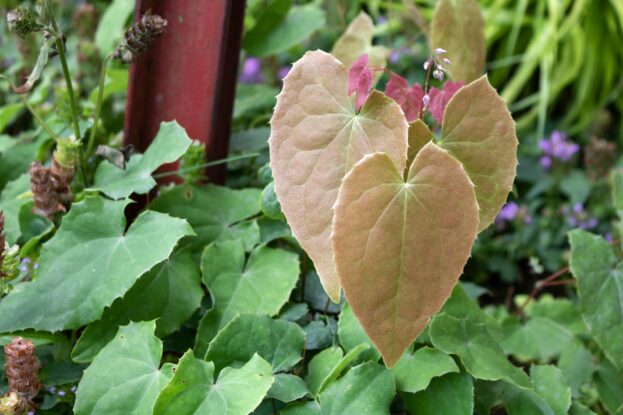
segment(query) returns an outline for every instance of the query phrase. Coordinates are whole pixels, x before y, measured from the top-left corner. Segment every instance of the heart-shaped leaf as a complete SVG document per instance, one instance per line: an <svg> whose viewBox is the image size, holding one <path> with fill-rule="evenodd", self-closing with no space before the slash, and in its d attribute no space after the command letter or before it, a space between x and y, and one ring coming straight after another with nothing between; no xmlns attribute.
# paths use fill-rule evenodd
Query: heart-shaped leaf
<svg viewBox="0 0 623 415"><path fill-rule="evenodd" d="M406 182L389 157L381 152L367 156L353 168L344 180L336 202L333 241L336 265L348 301L369 337L378 348L388 366L393 366L411 343L426 326L431 316L439 310L453 289L469 256L478 229L478 209L473 185L459 162L434 143L429 143L420 150L409 170Z"/></svg>
<svg viewBox="0 0 623 415"><path fill-rule="evenodd" d="M176 121L171 122L163 122L153 142L143 155L134 155L128 163L125 170L121 169L107 161L102 162L96 170L94 187L114 199L120 199L128 197L133 193L144 194L153 188L156 183L151 174L159 167L164 164L174 162L186 152L191 142L185 130Z"/></svg>
<svg viewBox="0 0 623 415"><path fill-rule="evenodd" d="M420 119L417 120L409 124L408 137L408 160L407 165L410 166L418 152L427 144L432 140L434 136L427 125Z"/></svg>
<svg viewBox="0 0 623 415"><path fill-rule="evenodd" d="M75 204L64 218L58 231L50 241L43 245L38 276L36 280L22 285L0 301L0 333L29 328L51 331L66 329L75 329L100 318L105 308L128 291L140 276L157 264L168 258L180 238L194 233L186 221L151 211L143 212L126 231L124 211L130 201L113 201L98 197L87 197L84 201Z"/></svg>
<svg viewBox="0 0 623 415"><path fill-rule="evenodd" d="M202 260L203 280L210 290L215 304L201 322L197 338L196 352L203 353L217 332L237 315L247 313L266 314L274 317L288 300L291 292L295 286L299 275L299 264L297 255L288 251L262 246L252 252L245 264L245 252L241 241L224 241L214 243L205 248Z"/></svg>
<svg viewBox="0 0 623 415"><path fill-rule="evenodd" d="M572 250L570 265L572 273L577 279L582 315L593 336L606 355L619 369L623 370L623 263L618 260L614 249L608 242L601 237L581 230L575 230L569 233Z"/></svg>
<svg viewBox="0 0 623 415"><path fill-rule="evenodd" d="M375 67L384 67L389 54L389 50L382 46L372 46L374 26L372 19L364 12L360 12L358 16L351 22L345 32L336 42L331 53L347 67L350 67L361 55L368 54L370 66Z"/></svg>
<svg viewBox="0 0 623 415"><path fill-rule="evenodd" d="M114 339L99 353L90 366L86 369L78 387L74 409L76 415L111 415L115 414L147 415L152 413L153 406L160 391L168 382L170 373L167 366L159 370L163 347L162 343L154 334L155 322L132 323L120 328Z"/></svg>
<svg viewBox="0 0 623 415"><path fill-rule="evenodd" d="M324 288L334 302L339 302L340 292L340 283L336 274L330 237L332 229L333 207L343 177L364 155L375 152L386 152L398 171L403 171L406 163L408 125L398 104L378 91L374 90L358 114L355 110L354 97L348 97L348 70L337 59L322 51L307 52L302 59L296 62L286 78L271 121L272 129L269 141L271 166L275 180L275 191L294 235L314 262Z"/></svg>
<svg viewBox="0 0 623 415"><path fill-rule="evenodd" d="M199 270L188 250L180 250L145 274L136 283L123 297L116 300L110 308L106 309L101 319L88 325L81 335L72 352L72 359L76 362L88 362L113 338L119 326L134 321L143 321L157 319L157 327L156 334L161 337L167 336L179 329L182 325L200 305L203 294L203 290L201 286Z"/></svg>
<svg viewBox="0 0 623 415"><path fill-rule="evenodd" d="M218 380L214 383L214 366L211 362L207 362L194 358L192 351L188 351L180 360L172 380L162 391L157 399L153 415L207 414L239 415L251 413L261 402L274 380L271 370L270 364L257 355L253 356L245 365L237 369L233 368L227 368L220 373Z"/></svg>
<svg viewBox="0 0 623 415"><path fill-rule="evenodd" d="M463 87L451 98L445 109L442 126L442 136L439 144L464 165L465 170L475 186L477 199L480 210L480 232L492 224L499 210L505 202L513 184L516 173L517 161L516 149L518 144L515 129L515 123L504 102L488 81L487 77L483 76L470 84Z"/></svg>
<svg viewBox="0 0 623 415"><path fill-rule="evenodd" d="M431 42L432 50L442 48L448 51L446 56L453 62L446 68L453 80L458 81L470 82L479 77L484 68L486 56L486 47L484 31L484 23L478 2L474 0L440 0L434 13L431 28Z"/></svg>

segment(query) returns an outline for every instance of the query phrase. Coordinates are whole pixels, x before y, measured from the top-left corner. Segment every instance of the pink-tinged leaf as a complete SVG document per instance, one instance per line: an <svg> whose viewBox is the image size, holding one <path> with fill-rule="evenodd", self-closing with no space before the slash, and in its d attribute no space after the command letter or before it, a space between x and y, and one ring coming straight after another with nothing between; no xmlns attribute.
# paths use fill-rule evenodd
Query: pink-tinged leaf
<svg viewBox="0 0 623 415"><path fill-rule="evenodd" d="M373 75L371 69L367 66L368 62L368 55L364 54L352 64L348 72L348 94L351 95L356 92L356 109L358 112L368 98L373 82Z"/></svg>
<svg viewBox="0 0 623 415"><path fill-rule="evenodd" d="M408 121L410 122L418 119L423 104L423 91L421 86L416 83L410 89L406 79L392 72L385 91L386 95L395 100L402 108Z"/></svg>
<svg viewBox="0 0 623 415"><path fill-rule="evenodd" d="M378 91L373 91L359 113L355 111L354 100L348 96L348 69L333 56L321 51L307 52L302 59L295 63L284 81L271 122L271 136L269 140L271 166L274 177L275 191L293 234L314 262L324 288L333 301L338 302L340 298L340 283L336 273L330 236L332 231L333 207L343 178L357 162L367 154L380 151L388 154L398 170L403 171L406 163L408 125L398 104Z"/></svg>
<svg viewBox="0 0 623 415"><path fill-rule="evenodd" d="M460 162L434 143L429 142L417 153L405 179L386 154L378 153L366 156L354 166L344 179L335 205L334 231L332 237L336 265L346 297L355 315L372 341L381 353L387 366L393 366L446 301L462 272L477 234L479 219L474 187Z"/></svg>
<svg viewBox="0 0 623 415"><path fill-rule="evenodd" d="M436 123L441 124L443 119L443 114L448 103L452 97L460 88L464 86L464 82L456 82L446 81L442 90L432 87L429 92L430 100L430 111L433 117L438 122Z"/></svg>
<svg viewBox="0 0 623 415"><path fill-rule="evenodd" d="M464 165L466 171L475 185L477 198L480 210L480 230L487 228L494 220L497 214L506 201L508 194L512 189L517 167L517 140L514 121L503 100L489 83L487 77L483 76L460 89L449 101L443 117L440 145Z"/></svg>

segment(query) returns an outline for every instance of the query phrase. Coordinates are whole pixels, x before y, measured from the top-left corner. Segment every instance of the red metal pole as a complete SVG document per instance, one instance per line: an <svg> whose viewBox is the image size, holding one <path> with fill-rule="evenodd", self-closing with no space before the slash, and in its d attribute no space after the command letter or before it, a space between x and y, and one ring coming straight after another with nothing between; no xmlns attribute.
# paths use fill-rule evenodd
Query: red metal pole
<svg viewBox="0 0 623 415"><path fill-rule="evenodd" d="M137 0L136 11L137 18L149 10L164 17L168 22L167 30L146 53L140 56L135 64L131 67L125 126L125 142L134 145L137 150L144 151L155 136L162 121L177 120L187 131L190 137L205 142L208 161L227 157L232 113L245 7L245 0ZM208 178L215 183L224 183L226 169L225 164L207 170ZM173 166L166 166L165 170L174 170Z"/></svg>

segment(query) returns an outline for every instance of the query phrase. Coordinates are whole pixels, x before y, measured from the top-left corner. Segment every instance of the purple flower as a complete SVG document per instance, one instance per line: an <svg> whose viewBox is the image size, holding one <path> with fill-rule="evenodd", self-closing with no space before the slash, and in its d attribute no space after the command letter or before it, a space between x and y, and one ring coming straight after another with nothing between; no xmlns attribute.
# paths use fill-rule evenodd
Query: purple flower
<svg viewBox="0 0 623 415"><path fill-rule="evenodd" d="M76 387L75 385L71 387L70 390L73 394L74 393L77 391L77 385Z"/></svg>
<svg viewBox="0 0 623 415"><path fill-rule="evenodd" d="M389 59L390 63L394 64L397 63L402 56L410 53L410 48L404 46L399 49L394 49L390 54Z"/></svg>
<svg viewBox="0 0 623 415"><path fill-rule="evenodd" d="M551 157L547 156L542 156L539 161L540 165L546 170L548 170L550 169L552 165L552 161Z"/></svg>
<svg viewBox="0 0 623 415"><path fill-rule="evenodd" d="M498 227L502 228L506 222L512 222L516 218L520 211L518 204L514 202L508 202L503 206L495 219L495 222Z"/></svg>
<svg viewBox="0 0 623 415"><path fill-rule="evenodd" d="M56 388L54 387L50 387L49 389L48 387L48 392L52 394L54 394L56 392Z"/></svg>
<svg viewBox="0 0 623 415"><path fill-rule="evenodd" d="M609 243L613 243L614 239L612 234L609 232L605 234L604 237Z"/></svg>
<svg viewBox="0 0 623 415"><path fill-rule="evenodd" d="M251 57L245 60L243 64L243 68L240 77L240 82L248 84L258 83L263 81L264 77L262 72L261 61L259 58Z"/></svg>
<svg viewBox="0 0 623 415"><path fill-rule="evenodd" d="M59 390L57 394L59 395L57 396L63 397L67 394L66 393L65 391Z"/></svg>
<svg viewBox="0 0 623 415"><path fill-rule="evenodd" d="M387 17L383 15L379 15L376 20L376 24L379 25L386 23L388 21Z"/></svg>
<svg viewBox="0 0 623 415"><path fill-rule="evenodd" d="M289 72L291 68L290 66L284 66L280 68L278 72L278 77L280 80L284 78Z"/></svg>
<svg viewBox="0 0 623 415"><path fill-rule="evenodd" d="M543 155L540 160L541 166L546 170L550 168L554 160L558 160L562 162L569 162L573 156L578 152L580 148L578 144L567 141L567 135L559 131L553 131L551 134L549 139L545 138L540 140L539 146L543 153Z"/></svg>
<svg viewBox="0 0 623 415"><path fill-rule="evenodd" d="M597 219L591 216L585 209L582 203L576 203L570 208L566 206L562 208L562 213L566 216L566 220L568 224L572 227L587 230L595 229L599 224Z"/></svg>

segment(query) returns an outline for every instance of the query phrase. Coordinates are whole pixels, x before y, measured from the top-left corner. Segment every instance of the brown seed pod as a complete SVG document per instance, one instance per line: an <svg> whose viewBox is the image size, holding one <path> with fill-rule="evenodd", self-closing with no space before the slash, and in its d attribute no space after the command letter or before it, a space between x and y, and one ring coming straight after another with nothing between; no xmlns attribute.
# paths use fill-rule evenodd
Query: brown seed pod
<svg viewBox="0 0 623 415"><path fill-rule="evenodd" d="M40 366L35 354L35 346L31 341L16 336L10 343L4 346L4 350L6 357L6 375L9 387L9 392L15 392L29 403L34 398L42 387L39 377L39 372Z"/></svg>
<svg viewBox="0 0 623 415"><path fill-rule="evenodd" d="M64 207L69 207L73 199L73 196L71 188L71 183L75 175L75 168L71 167L71 168L64 167L54 158L50 171L53 183L54 191L56 193L57 199Z"/></svg>
<svg viewBox="0 0 623 415"><path fill-rule="evenodd" d="M142 16L140 20L136 22L126 31L122 43L117 47L113 53L113 59L119 59L125 63L130 63L134 62L137 56L149 48L156 38L162 35L167 25L167 21L158 15L153 15L149 11Z"/></svg>
<svg viewBox="0 0 623 415"><path fill-rule="evenodd" d="M58 195L57 185L49 168L43 166L38 162L33 162L29 168L31 191L33 195L34 203L33 213L51 219L56 212L67 212L63 203L61 203Z"/></svg>

